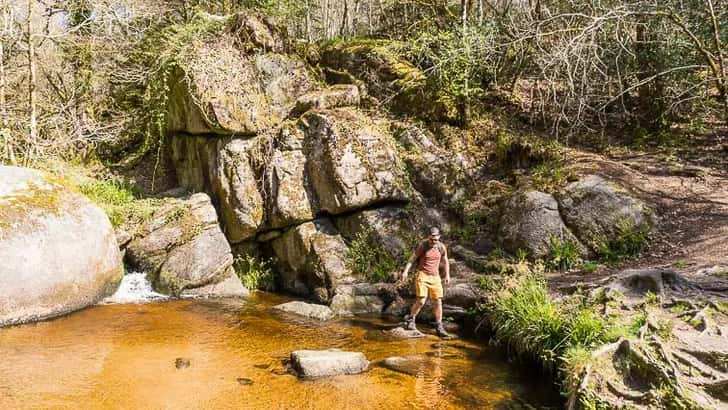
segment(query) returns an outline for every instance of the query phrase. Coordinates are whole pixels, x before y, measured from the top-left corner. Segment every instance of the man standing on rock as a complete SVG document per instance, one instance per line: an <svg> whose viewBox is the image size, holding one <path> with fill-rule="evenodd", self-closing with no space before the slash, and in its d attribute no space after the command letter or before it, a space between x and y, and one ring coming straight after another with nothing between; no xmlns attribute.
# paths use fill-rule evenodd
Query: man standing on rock
<svg viewBox="0 0 728 410"><path fill-rule="evenodd" d="M440 242L440 233L438 227L432 227L428 238L421 242L409 259L402 274L401 280L406 281L410 270L414 262L418 262L415 277L416 300L413 305L405 326L409 330L416 330L415 320L417 315L425 303L428 296L433 300L437 334L441 337L451 336L446 332L442 323L442 304L443 290L442 281L447 285L450 280L450 267L445 245ZM444 262L444 279L441 281L439 270L441 262Z"/></svg>

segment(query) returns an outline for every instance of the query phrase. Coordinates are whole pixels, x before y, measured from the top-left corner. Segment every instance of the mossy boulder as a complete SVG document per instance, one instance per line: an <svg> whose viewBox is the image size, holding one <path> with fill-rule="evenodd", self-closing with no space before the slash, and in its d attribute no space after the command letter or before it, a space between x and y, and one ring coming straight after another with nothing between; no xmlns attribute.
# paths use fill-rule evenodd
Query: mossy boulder
<svg viewBox="0 0 728 410"><path fill-rule="evenodd" d="M596 175L589 175L566 186L557 196L562 215L566 224L581 240L585 244L597 253L608 241L619 240L621 236L629 232L649 232L656 223L656 219L651 209L642 201L629 194L625 189Z"/></svg>
<svg viewBox="0 0 728 410"><path fill-rule="evenodd" d="M354 283L355 278L346 264L346 257L347 247L343 239L336 230L330 220L323 218L304 223L289 229L281 236L270 241L275 258L274 258L279 274L278 278L280 287L285 291L304 296L309 296L321 303L327 303L339 285Z"/></svg>
<svg viewBox="0 0 728 410"><path fill-rule="evenodd" d="M261 144L260 139L215 138L205 137L177 136L172 139L172 155L177 172L178 180L181 186L194 191L206 191L211 195L221 212L221 217L227 237L232 243L237 243L253 238L258 230L262 227L265 219L264 201L258 187L258 175L254 171L252 154Z"/></svg>
<svg viewBox="0 0 728 410"><path fill-rule="evenodd" d="M528 252L529 256L533 258L543 258L549 254L552 238L562 243L569 241L576 245L579 253L584 257L587 253L586 249L561 219L558 204L552 195L537 191L522 191L515 194L504 204L499 229L500 238L506 249L514 253L520 249Z"/></svg>
<svg viewBox="0 0 728 410"><path fill-rule="evenodd" d="M299 119L299 126L304 132L304 150L307 160L306 170L316 197L318 209L331 214L338 214L385 202L404 202L410 199L412 190L403 165L398 156L393 138L385 125L377 124L358 110L342 108L332 110L310 111Z"/></svg>
<svg viewBox="0 0 728 410"><path fill-rule="evenodd" d="M166 122L169 133L244 135L255 135L275 127L286 117L293 108L298 97L313 89L315 82L304 61L294 55L281 53L283 41L270 22L253 15L238 15L230 26L218 35L202 38L187 46L184 58L180 58L179 67L171 76Z"/></svg>
<svg viewBox="0 0 728 410"><path fill-rule="evenodd" d="M457 118L457 110L453 103L438 92L437 88L428 83L425 73L406 59L401 51L405 47L404 43L388 40L355 39L346 41L333 41L322 45L320 52L320 65L324 67L328 81L336 83L350 77L364 87L367 94L397 113L415 116L426 120L435 121L455 122Z"/></svg>
<svg viewBox="0 0 728 410"><path fill-rule="evenodd" d="M351 106L358 106L360 103L360 94L357 86L349 84L337 84L322 90L310 92L299 97L295 106L295 111L299 113L303 113L311 109L327 109Z"/></svg>
<svg viewBox="0 0 728 410"><path fill-rule="evenodd" d="M0 166L0 326L37 321L65 314L94 304L115 291L121 281L123 270L120 254L112 226L104 212L85 197L66 188L59 180L40 172L24 168Z"/></svg>
<svg viewBox="0 0 728 410"><path fill-rule="evenodd" d="M235 275L232 265L233 259L231 249L218 224L216 212L208 196L202 192L183 199L171 199L156 211L151 219L142 227L140 235L129 243L126 254L126 261L132 267L146 272L156 290L168 294L178 296L184 291L222 282ZM237 292L231 292L226 287L226 293L235 293L244 297L248 292L237 280Z"/></svg>

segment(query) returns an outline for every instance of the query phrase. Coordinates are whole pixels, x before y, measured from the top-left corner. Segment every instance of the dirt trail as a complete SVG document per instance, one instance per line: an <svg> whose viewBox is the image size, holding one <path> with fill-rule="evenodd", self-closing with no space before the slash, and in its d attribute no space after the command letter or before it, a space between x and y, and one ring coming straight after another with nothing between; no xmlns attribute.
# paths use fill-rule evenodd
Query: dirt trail
<svg viewBox="0 0 728 410"><path fill-rule="evenodd" d="M595 282L622 269L655 267L669 268L690 276L701 282L716 282L718 289L728 284L728 276L702 275L699 270L724 264L728 271L728 170L723 161L713 162L714 167L706 167L693 162L678 162L674 160L666 160L664 155L656 154L625 155L608 158L590 153L578 152L573 157L574 169L581 173L596 173L622 185L649 204L656 212L659 219L658 227L649 245L639 258L631 260L619 266L600 270L591 274L579 272L550 274L549 279L552 288L560 288L576 282L587 283Z"/></svg>

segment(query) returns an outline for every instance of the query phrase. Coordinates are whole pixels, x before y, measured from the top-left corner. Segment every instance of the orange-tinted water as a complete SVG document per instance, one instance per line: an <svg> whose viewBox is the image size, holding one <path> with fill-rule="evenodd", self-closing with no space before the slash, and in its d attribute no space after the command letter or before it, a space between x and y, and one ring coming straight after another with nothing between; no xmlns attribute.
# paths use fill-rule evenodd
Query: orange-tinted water
<svg viewBox="0 0 728 410"><path fill-rule="evenodd" d="M463 340L455 340L433 346L438 340L431 336L425 339L393 342L378 339L383 322L340 320L322 324L280 315L270 311L269 307L282 301L278 296L259 294L249 300L177 301L140 305L117 305L97 306L51 321L0 329L0 409L28 408L223 409L227 408L302 409L497 408L519 399L535 405L544 404L549 395L539 381L530 381L488 348ZM283 360L294 350L336 348L363 352L373 364L365 374L304 381L284 372ZM398 373L378 366L374 363L389 356L428 353L432 356L431 366L415 376ZM176 358L189 359L189 367L176 368ZM242 383L241 378L251 379L253 384Z"/></svg>

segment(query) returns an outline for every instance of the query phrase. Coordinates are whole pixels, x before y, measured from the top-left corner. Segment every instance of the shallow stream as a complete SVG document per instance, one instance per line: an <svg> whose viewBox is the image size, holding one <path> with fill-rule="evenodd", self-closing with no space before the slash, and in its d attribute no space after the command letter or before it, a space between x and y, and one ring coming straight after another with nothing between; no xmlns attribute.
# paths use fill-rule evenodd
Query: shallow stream
<svg viewBox="0 0 728 410"><path fill-rule="evenodd" d="M271 311L270 307L288 299L259 292L247 300L191 300L157 301L141 304L109 304L96 306L50 321L0 329L0 408L123 408L134 409L229 408L294 409L505 408L517 403L557 406L552 388L536 374L507 363L494 349L463 339L441 342L434 336L416 340L388 341L381 338L381 329L395 325L377 319L336 320L328 323L316 323ZM284 362L292 350L336 348L363 352L373 364L365 374L304 381L286 372ZM399 373L381 367L376 363L389 356L427 354L431 361L415 375Z"/></svg>

